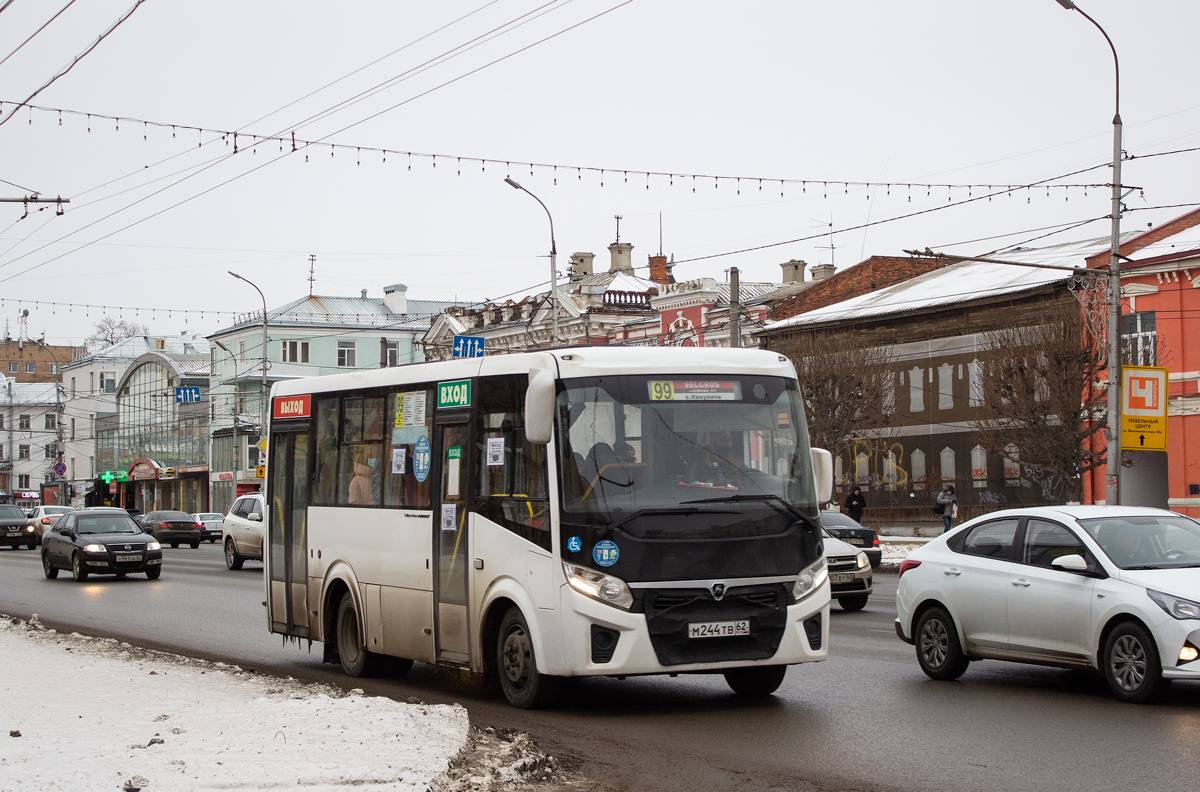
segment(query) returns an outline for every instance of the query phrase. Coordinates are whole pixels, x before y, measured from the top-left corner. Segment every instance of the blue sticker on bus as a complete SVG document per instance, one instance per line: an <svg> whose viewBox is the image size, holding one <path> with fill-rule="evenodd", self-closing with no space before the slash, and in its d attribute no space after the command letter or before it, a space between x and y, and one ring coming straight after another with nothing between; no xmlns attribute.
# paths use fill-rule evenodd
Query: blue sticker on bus
<svg viewBox="0 0 1200 792"><path fill-rule="evenodd" d="M615 564L619 557L619 550L616 544L609 540L604 540L595 545L593 552L593 556L596 563L603 567L609 567Z"/></svg>
<svg viewBox="0 0 1200 792"><path fill-rule="evenodd" d="M571 536L568 540L567 546L569 551L573 552L577 552L581 550L582 544L580 537L576 536Z"/></svg>
<svg viewBox="0 0 1200 792"><path fill-rule="evenodd" d="M426 435L422 435L418 439L415 445L413 455L413 470L417 481L423 483L429 475L431 463L431 452L428 440Z"/></svg>

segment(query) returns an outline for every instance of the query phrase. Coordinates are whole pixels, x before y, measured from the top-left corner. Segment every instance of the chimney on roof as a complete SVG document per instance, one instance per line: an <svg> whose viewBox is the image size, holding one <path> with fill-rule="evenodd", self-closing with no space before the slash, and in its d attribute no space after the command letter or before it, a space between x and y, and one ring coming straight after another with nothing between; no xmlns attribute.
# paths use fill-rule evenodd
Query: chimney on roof
<svg viewBox="0 0 1200 792"><path fill-rule="evenodd" d="M666 256L661 254L657 255L649 256L649 279L656 283L665 285L666 284L675 283L675 279L671 273Z"/></svg>
<svg viewBox="0 0 1200 792"><path fill-rule="evenodd" d="M629 243L614 242L608 246L611 257L610 272L623 272L633 275L633 269L631 255L633 245Z"/></svg>
<svg viewBox="0 0 1200 792"><path fill-rule="evenodd" d="M812 281L821 281L827 279L833 275L836 267L832 264L820 264L811 267Z"/></svg>
<svg viewBox="0 0 1200 792"><path fill-rule="evenodd" d="M397 283L384 288L384 302L385 306L391 313L401 315L407 314L407 310L406 285Z"/></svg>
<svg viewBox="0 0 1200 792"><path fill-rule="evenodd" d="M361 292L361 299L366 300L367 298L367 289L362 289Z"/></svg>
<svg viewBox="0 0 1200 792"><path fill-rule="evenodd" d="M570 264L571 270L570 279L572 283L589 277L593 274L593 261L596 254L589 252L576 252L570 256Z"/></svg>
<svg viewBox="0 0 1200 792"><path fill-rule="evenodd" d="M782 281L784 285L804 282L804 270L806 266L805 261L793 259L780 265L782 266L783 277Z"/></svg>

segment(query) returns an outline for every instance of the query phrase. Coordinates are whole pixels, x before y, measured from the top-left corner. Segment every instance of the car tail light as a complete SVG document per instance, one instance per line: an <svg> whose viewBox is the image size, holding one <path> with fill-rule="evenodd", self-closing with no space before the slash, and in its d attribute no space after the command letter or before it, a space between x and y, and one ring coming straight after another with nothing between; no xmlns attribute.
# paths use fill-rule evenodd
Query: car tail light
<svg viewBox="0 0 1200 792"><path fill-rule="evenodd" d="M903 576L904 573L909 570L917 567L922 563L919 561L915 561L905 560L901 562L898 578Z"/></svg>
<svg viewBox="0 0 1200 792"><path fill-rule="evenodd" d="M880 541L878 535L873 536L873 546L878 546L880 545Z"/></svg>
<svg viewBox="0 0 1200 792"><path fill-rule="evenodd" d="M203 529L203 525L201 523L197 523L193 525L194 528Z"/></svg>
<svg viewBox="0 0 1200 792"><path fill-rule="evenodd" d="M44 517L40 519L42 524L47 525L51 522L49 518L48 517Z"/></svg>
<svg viewBox="0 0 1200 792"><path fill-rule="evenodd" d="M159 523L159 527L168 528L172 527L170 523L166 522Z"/></svg>

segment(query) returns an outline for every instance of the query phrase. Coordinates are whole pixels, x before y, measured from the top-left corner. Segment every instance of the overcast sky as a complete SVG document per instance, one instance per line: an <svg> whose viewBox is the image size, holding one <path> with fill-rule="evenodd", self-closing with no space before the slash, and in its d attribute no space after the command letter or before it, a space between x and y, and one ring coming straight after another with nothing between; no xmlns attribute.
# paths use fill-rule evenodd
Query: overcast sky
<svg viewBox="0 0 1200 792"><path fill-rule="evenodd" d="M509 174L545 201L554 218L561 273L572 251L595 251L597 270L607 268L616 215L638 266L661 245L680 279L716 277L737 265L744 281L777 281L787 259L844 265L913 248L978 255L1045 235L1055 226L1094 221L1027 244L1041 245L1107 235L1108 189L1035 189L957 205L986 189L906 188L896 183L1029 184L1098 165L1059 183L1106 184L1112 154L1113 62L1100 31L1053 0L909 0L710 2L695 0L444 0L433 2L145 0L131 17L35 99L0 127L0 197L30 192L71 199L63 215L0 202L0 312L15 336L18 308L29 308L28 334L57 343L80 342L102 312L33 304L34 300L124 307L109 313L150 324L153 333L211 332L231 320L214 312L260 308L258 293L226 273L233 269L258 284L273 308L308 293L309 254L316 254L316 294L381 296L383 285L405 283L410 299L492 299L546 288L550 229L541 207L502 181ZM1194 34L1200 27L1200 2L1080 0L1112 37L1120 57L1125 149L1137 157L1200 145ZM0 101L20 103L94 43L136 0L77 2L13 55L12 51L71 0L14 0L0 17ZM1122 182L1145 189L1128 197L1123 229L1143 229L1189 210L1167 206L1197 202L1198 152L1126 161ZM249 137L293 134L350 148L262 143ZM238 151L217 133L169 128L171 124L239 132ZM359 147L438 154L432 158L355 150ZM675 173L651 178L624 170ZM933 208L917 218L878 222ZM844 181L894 185L842 187ZM118 122L78 113L138 119ZM343 104L386 82L378 93Z"/></svg>

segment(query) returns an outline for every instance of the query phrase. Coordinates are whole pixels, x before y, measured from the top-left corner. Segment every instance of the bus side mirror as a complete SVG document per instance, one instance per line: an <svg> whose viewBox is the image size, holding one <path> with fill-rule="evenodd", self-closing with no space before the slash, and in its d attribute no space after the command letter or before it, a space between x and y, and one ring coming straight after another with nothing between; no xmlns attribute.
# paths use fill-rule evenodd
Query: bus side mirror
<svg viewBox="0 0 1200 792"><path fill-rule="evenodd" d="M810 453L812 462L817 503L824 504L832 500L833 494L833 463L831 453L825 449L811 448Z"/></svg>
<svg viewBox="0 0 1200 792"><path fill-rule="evenodd" d="M526 437L529 442L537 444L548 444L552 436L554 403L555 399L555 376L552 370L544 368L530 369L529 381L525 402L525 423Z"/></svg>

